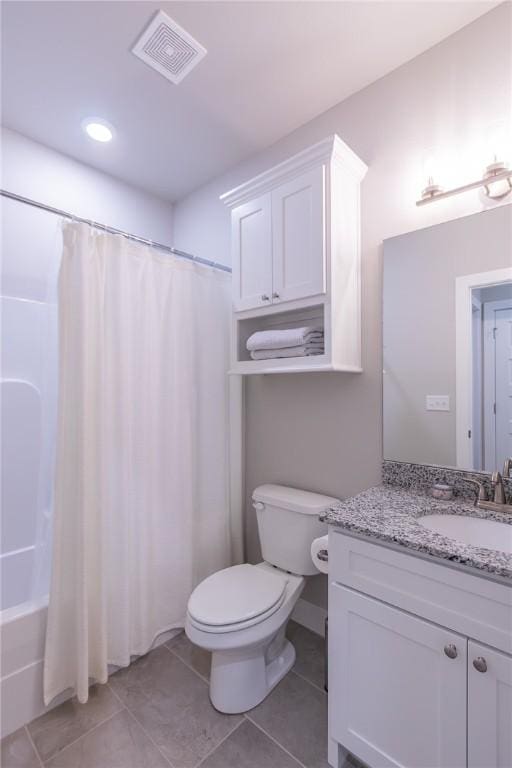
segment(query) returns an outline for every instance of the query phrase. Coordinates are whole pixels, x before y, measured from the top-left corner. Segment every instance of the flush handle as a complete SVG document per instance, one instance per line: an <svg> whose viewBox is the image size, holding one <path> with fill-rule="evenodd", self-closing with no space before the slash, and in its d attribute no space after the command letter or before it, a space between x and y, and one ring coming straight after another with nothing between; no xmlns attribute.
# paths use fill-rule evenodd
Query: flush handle
<svg viewBox="0 0 512 768"><path fill-rule="evenodd" d="M258 511L263 510L265 507L264 503L257 501L259 502L254 502L253 505L254 509Z"/></svg>
<svg viewBox="0 0 512 768"><path fill-rule="evenodd" d="M487 663L484 657L479 656L473 660L473 666L477 671L481 673L485 673L487 670Z"/></svg>
<svg viewBox="0 0 512 768"><path fill-rule="evenodd" d="M457 657L458 653L456 646L452 643L445 645L444 650L446 656L451 659L455 659Z"/></svg>

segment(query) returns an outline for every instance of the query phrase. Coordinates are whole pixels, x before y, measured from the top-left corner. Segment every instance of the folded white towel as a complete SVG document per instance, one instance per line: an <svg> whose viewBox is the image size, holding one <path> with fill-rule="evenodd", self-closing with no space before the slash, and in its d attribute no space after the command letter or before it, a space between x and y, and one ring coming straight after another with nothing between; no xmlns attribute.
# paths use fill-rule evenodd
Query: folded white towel
<svg viewBox="0 0 512 768"><path fill-rule="evenodd" d="M300 328L278 329L254 332L248 339L246 345L248 351L268 349L281 349L290 347L301 346L311 340L319 340L323 339L323 330L321 326L305 326Z"/></svg>
<svg viewBox="0 0 512 768"><path fill-rule="evenodd" d="M315 343L298 346L279 349L264 350L252 350L250 354L253 360L259 360L283 358L298 357L323 354L324 352L324 347L323 343Z"/></svg>

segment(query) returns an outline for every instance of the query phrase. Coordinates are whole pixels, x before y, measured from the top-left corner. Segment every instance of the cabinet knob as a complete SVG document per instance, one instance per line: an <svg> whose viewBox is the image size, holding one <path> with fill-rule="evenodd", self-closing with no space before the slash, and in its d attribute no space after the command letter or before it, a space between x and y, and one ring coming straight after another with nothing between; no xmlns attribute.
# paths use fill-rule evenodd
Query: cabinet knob
<svg viewBox="0 0 512 768"><path fill-rule="evenodd" d="M458 654L456 646L452 643L445 645L444 650L445 653L447 657L451 659L455 659L456 658Z"/></svg>
<svg viewBox="0 0 512 768"><path fill-rule="evenodd" d="M479 656L473 660L473 666L478 672L485 673L487 670L487 663L484 657Z"/></svg>
<svg viewBox="0 0 512 768"><path fill-rule="evenodd" d="M272 296L274 299L278 299L280 298L280 294L276 292L275 291L272 295Z"/></svg>
<svg viewBox="0 0 512 768"><path fill-rule="evenodd" d="M266 294L262 294L261 296L261 300L264 301L269 301L270 299L268 295Z"/></svg>

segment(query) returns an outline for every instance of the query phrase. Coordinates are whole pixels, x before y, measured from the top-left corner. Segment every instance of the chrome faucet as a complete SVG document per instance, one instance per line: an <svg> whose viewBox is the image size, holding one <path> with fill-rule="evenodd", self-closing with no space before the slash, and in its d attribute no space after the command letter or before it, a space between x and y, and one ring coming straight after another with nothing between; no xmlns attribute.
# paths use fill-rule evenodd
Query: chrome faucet
<svg viewBox="0 0 512 768"><path fill-rule="evenodd" d="M512 514L512 497L507 504L505 488L502 477L510 479L510 471L512 467L512 458L507 458L504 464L503 475L498 471L493 472L491 476L491 483L493 490L493 499L487 499L487 493L484 485L480 480L470 479L471 482L477 485L478 489L477 497L475 499L475 506L482 509Z"/></svg>
<svg viewBox="0 0 512 768"><path fill-rule="evenodd" d="M505 505L506 501L505 497L505 493L502 476L499 471L492 472L491 480L491 484L493 488L493 500L495 504L501 505Z"/></svg>

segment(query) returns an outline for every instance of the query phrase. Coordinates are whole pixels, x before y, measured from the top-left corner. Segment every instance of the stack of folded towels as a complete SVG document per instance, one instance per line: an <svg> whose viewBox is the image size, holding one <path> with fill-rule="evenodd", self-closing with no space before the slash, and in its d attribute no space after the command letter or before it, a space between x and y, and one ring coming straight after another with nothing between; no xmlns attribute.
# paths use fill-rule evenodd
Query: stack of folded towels
<svg viewBox="0 0 512 768"><path fill-rule="evenodd" d="M304 327L276 330L259 331L252 334L248 339L246 345L252 359L258 360L308 356L324 354L324 334L322 326L304 326Z"/></svg>

